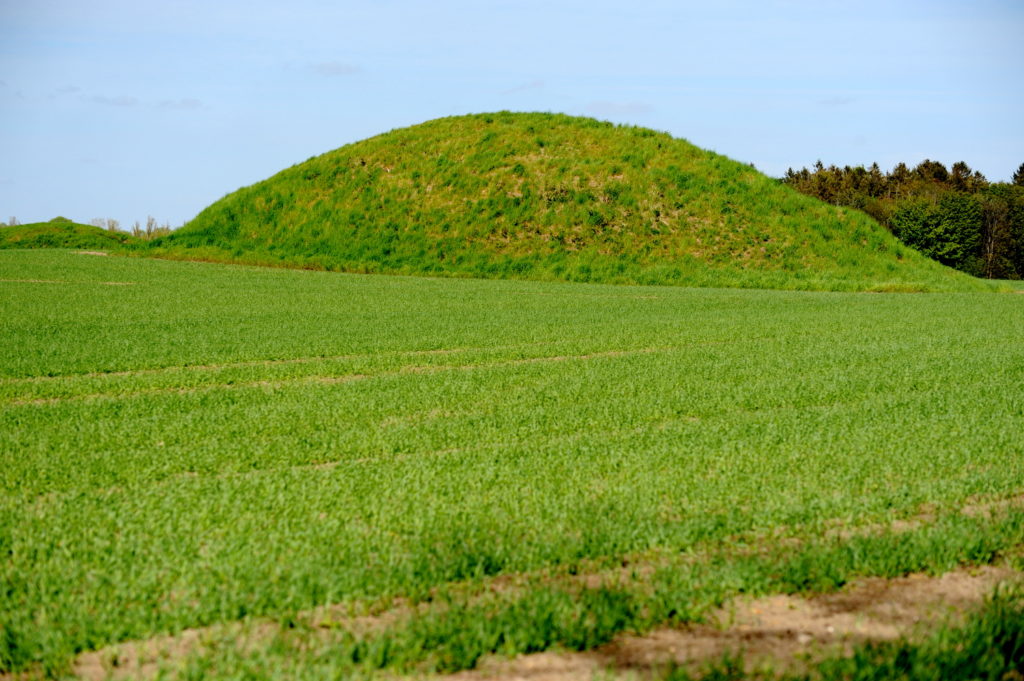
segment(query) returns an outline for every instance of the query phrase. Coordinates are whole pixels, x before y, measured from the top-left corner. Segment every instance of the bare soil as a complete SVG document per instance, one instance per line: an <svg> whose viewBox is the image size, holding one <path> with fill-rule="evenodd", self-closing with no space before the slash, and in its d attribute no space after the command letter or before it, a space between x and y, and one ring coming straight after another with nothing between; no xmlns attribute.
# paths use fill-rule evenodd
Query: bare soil
<svg viewBox="0 0 1024 681"><path fill-rule="evenodd" d="M962 622L1001 582L1021 579L1024 575L1007 567L986 567L951 572L937 578L919 574L896 579L873 578L860 580L839 592L809 597L779 595L756 599L739 598L717 611L707 624L675 629L660 629L641 636L625 635L598 649L581 653L551 652L521 656L514 659L488 658L476 669L451 675L451 681L589 681L596 677L651 677L674 663L696 674L727 654L741 655L747 670L799 671L814 661L830 655L849 653L858 643L916 637L940 624Z"/></svg>
<svg viewBox="0 0 1024 681"><path fill-rule="evenodd" d="M654 677L671 663L697 674L726 654L741 655L748 670L800 671L813 661L832 655L849 653L859 643L917 637L941 625L962 623L1000 583L1024 580L1024 573L1002 566L984 566L950 572L939 577L917 574L895 579L869 578L858 580L838 592L811 596L776 595L760 598L738 597L711 615L707 623L677 628L662 628L643 635L622 635L603 647L587 652L552 651L509 659L490 655L475 669L443 677L444 681L590 681L597 676L643 678ZM240 649L256 649L280 630L276 622L234 623L117 645L80 655L73 665L75 677L89 681L105 679L150 679L207 646L208 642L234 638ZM351 631L380 630L410 614L408 605L379 613L352 617L323 608L311 614L310 620L328 636L336 626Z"/></svg>

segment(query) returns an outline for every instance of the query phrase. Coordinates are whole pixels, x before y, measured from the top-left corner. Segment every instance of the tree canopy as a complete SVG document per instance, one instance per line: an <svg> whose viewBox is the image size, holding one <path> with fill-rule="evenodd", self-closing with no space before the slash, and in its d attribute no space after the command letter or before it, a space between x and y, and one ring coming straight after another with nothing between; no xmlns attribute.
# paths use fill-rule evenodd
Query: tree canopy
<svg viewBox="0 0 1024 681"><path fill-rule="evenodd" d="M788 170L782 181L800 191L832 204L860 209L875 218L903 242L939 262L978 277L1016 279L1024 278L1024 163L1014 173L1012 183L992 183L961 160L948 168L940 162L926 159L912 169L902 162L885 174L875 162L870 168L826 166L819 160L812 169Z"/></svg>

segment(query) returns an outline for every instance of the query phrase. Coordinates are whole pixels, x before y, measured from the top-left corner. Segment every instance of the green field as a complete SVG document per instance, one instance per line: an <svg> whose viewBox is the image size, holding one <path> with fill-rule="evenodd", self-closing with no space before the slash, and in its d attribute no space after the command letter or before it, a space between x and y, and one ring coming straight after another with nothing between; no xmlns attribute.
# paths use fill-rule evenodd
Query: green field
<svg viewBox="0 0 1024 681"><path fill-rule="evenodd" d="M283 624L271 642L242 652L225 639L187 660L194 676L328 678L381 667L396 671L467 668L485 653L596 646L621 631L691 620L732 594L836 588L857 574L893 575L984 562L1024 545L1024 512L1014 505L992 514L962 515L961 507L1016 496L1024 489L1024 298L1012 293L871 294L708 289L358 275L80 255L67 251L5 251L0 260L0 670L64 675L79 652L190 628L237 622L243 631L267 620ZM305 625L302 614L329 603L354 614L387 611L395 601L422 606L370 633ZM883 528L908 517L919 521L898 533ZM604 575L599 585L578 575Z"/></svg>

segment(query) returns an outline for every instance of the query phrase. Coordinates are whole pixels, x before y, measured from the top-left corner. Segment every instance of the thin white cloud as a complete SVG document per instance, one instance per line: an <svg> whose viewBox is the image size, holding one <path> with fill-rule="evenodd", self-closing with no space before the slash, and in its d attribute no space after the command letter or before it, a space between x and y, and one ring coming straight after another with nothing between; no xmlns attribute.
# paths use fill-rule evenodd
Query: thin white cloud
<svg viewBox="0 0 1024 681"><path fill-rule="evenodd" d="M848 105L856 101L855 98L838 96L821 100L817 103L822 106L831 107L840 107Z"/></svg>
<svg viewBox="0 0 1024 681"><path fill-rule="evenodd" d="M645 114L653 111L653 107L647 103L634 101L630 102L598 101L594 101L587 105L586 110L597 115L610 116L624 116Z"/></svg>
<svg viewBox="0 0 1024 681"><path fill-rule="evenodd" d="M175 100L163 100L157 103L158 108L169 110L193 110L201 108L203 104L200 100L193 98L183 98Z"/></svg>
<svg viewBox="0 0 1024 681"><path fill-rule="evenodd" d="M55 95L65 95L76 94L82 91L80 87L73 85L66 85L60 87L55 90Z"/></svg>
<svg viewBox="0 0 1024 681"><path fill-rule="evenodd" d="M357 65L345 62L335 61L328 61L316 63L311 65L313 72L319 75L331 77L353 75L361 72L361 68Z"/></svg>
<svg viewBox="0 0 1024 681"><path fill-rule="evenodd" d="M111 97L100 95L93 95L95 96L82 97L83 101L107 106L124 107L135 107L139 102L137 98L129 96L123 96Z"/></svg>
<svg viewBox="0 0 1024 681"><path fill-rule="evenodd" d="M527 91L541 89L544 87L544 80L536 79L526 83L503 91L499 94L506 95Z"/></svg>

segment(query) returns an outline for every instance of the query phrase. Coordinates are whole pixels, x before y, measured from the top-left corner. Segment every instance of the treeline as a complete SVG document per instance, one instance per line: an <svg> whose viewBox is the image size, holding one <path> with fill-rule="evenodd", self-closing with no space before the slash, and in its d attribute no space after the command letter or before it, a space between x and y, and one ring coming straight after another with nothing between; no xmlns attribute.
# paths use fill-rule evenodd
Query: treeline
<svg viewBox="0 0 1024 681"><path fill-rule="evenodd" d="M789 170L781 181L801 192L835 205L857 208L871 215L903 242L935 260L975 276L1004 279L1024 279L1024 164L1015 172L1011 183L991 183L979 172L973 170L962 161L947 169L941 162L926 160L912 169L902 162L890 172L883 173L876 162L870 168L825 166L819 161L813 169Z"/></svg>
<svg viewBox="0 0 1024 681"><path fill-rule="evenodd" d="M130 230L131 235L139 239L150 240L169 234L172 230L170 224L166 222L161 226L157 224L157 220L152 216L148 216L146 222L145 229L140 225L139 221L135 221ZM89 224L113 232L121 231L119 221L111 218L93 218Z"/></svg>

